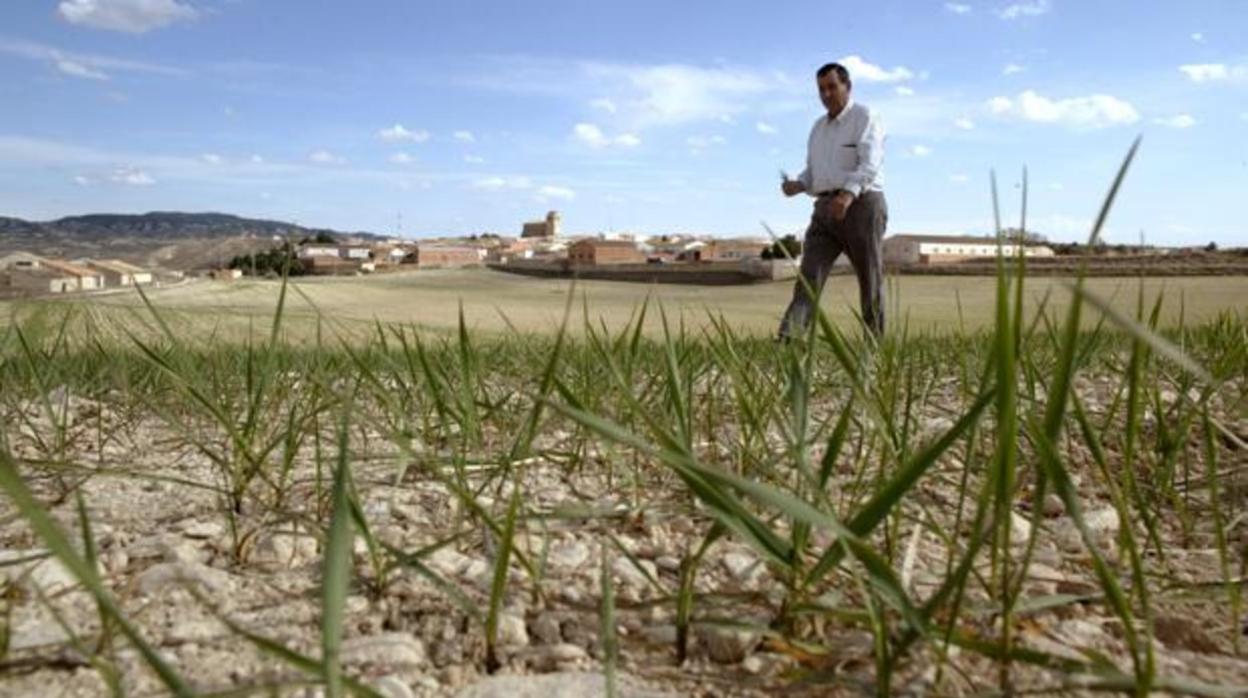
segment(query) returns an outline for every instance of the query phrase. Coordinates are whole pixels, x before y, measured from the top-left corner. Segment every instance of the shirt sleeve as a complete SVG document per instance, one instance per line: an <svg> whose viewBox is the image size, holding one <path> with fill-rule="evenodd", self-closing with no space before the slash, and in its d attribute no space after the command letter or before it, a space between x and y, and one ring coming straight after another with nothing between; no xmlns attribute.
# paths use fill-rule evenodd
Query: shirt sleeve
<svg viewBox="0 0 1248 698"><path fill-rule="evenodd" d="M861 192L872 184L882 167L885 133L883 125L875 114L868 112L866 127L857 142L858 165L846 178L845 189L857 197Z"/></svg>
<svg viewBox="0 0 1248 698"><path fill-rule="evenodd" d="M815 134L818 127L817 120L808 137L807 150L806 165L797 178L804 186L806 193L813 195L813 179L811 163Z"/></svg>

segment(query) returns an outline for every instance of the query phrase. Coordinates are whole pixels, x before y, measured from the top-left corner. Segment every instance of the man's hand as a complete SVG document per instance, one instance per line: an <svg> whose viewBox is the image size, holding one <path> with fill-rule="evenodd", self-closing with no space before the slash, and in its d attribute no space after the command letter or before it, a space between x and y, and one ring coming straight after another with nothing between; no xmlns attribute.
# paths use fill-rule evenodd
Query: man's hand
<svg viewBox="0 0 1248 698"><path fill-rule="evenodd" d="M854 200L853 194L847 191L842 190L835 194L831 202L831 208L830 213L833 221L840 224L845 218L849 208Z"/></svg>
<svg viewBox="0 0 1248 698"><path fill-rule="evenodd" d="M782 192L787 198L805 192L806 188L802 181L798 180L786 179L782 182Z"/></svg>

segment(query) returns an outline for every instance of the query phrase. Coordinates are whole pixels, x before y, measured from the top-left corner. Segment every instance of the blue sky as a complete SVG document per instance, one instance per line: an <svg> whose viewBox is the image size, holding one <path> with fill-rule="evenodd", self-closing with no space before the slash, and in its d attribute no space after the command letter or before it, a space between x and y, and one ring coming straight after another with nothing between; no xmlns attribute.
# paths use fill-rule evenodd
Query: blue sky
<svg viewBox="0 0 1248 698"><path fill-rule="evenodd" d="M778 170L800 171L809 127L820 111L812 73L827 60L843 60L854 74L854 97L880 113L888 132L885 166L891 232L984 233L991 229L990 169L997 169L1007 221L1017 221L1020 171L1030 171L1029 226L1058 240L1083 239L1119 162L1135 136L1143 133L1143 147L1109 224L1108 239L1119 242L1248 245L1243 199L1248 187L1248 4L1240 0L1177 3L1025 0L846 3L658 2L316 2L285 0L22 0L0 10L0 214L40 220L88 212L221 211L330 227L414 236L519 231L520 223L558 208L569 231L694 232L730 236L801 230L810 212L807 199L780 197Z"/></svg>

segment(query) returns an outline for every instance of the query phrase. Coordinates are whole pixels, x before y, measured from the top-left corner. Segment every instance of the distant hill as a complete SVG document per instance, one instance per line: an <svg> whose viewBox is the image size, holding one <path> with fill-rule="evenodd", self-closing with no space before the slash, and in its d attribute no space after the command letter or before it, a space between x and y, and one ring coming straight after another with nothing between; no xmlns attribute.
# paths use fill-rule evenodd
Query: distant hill
<svg viewBox="0 0 1248 698"><path fill-rule="evenodd" d="M346 233L322 228L309 228L279 221L252 219L220 213L152 212L139 215L113 214L94 214L68 217L46 222L32 222L10 217L0 217L0 256L19 250L42 255L68 258L89 257L119 258L146 267L162 267L170 269L189 269L222 265L235 255L269 247L275 242L274 238L300 239L326 233L338 238L383 239L380 235L363 232Z"/></svg>

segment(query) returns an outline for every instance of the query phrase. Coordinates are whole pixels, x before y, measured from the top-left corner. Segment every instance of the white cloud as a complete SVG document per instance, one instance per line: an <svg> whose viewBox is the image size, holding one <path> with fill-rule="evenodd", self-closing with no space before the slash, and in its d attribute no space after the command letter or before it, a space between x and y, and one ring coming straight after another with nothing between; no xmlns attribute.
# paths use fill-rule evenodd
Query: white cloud
<svg viewBox="0 0 1248 698"><path fill-rule="evenodd" d="M964 117L959 117L953 122L956 127L963 130L973 130L975 127L975 123L971 119Z"/></svg>
<svg viewBox="0 0 1248 698"><path fill-rule="evenodd" d="M597 125L589 123L576 123L573 129L573 137L582 143L592 148L602 148L609 145L609 140Z"/></svg>
<svg viewBox="0 0 1248 698"><path fill-rule="evenodd" d="M1009 63L1004 66L1002 70L1002 75L1010 75L1020 73L1026 70L1024 66L1014 63Z"/></svg>
<svg viewBox="0 0 1248 698"><path fill-rule="evenodd" d="M467 130L458 130L453 133L453 138L458 141L468 143L475 143L476 141L474 134Z"/></svg>
<svg viewBox="0 0 1248 698"><path fill-rule="evenodd" d="M1013 99L999 96L987 101L987 108L994 115L1017 118L1038 123L1059 124L1078 129L1093 129L1133 123L1140 119L1139 114L1130 103L1110 95L1099 94L1055 100L1040 95L1028 89Z"/></svg>
<svg viewBox="0 0 1248 698"><path fill-rule="evenodd" d="M777 134L777 129L773 126L765 122L760 121L756 123L756 129L760 134L769 135L773 135Z"/></svg>
<svg viewBox="0 0 1248 698"><path fill-rule="evenodd" d="M623 133L616 137L613 142L617 145L628 148L640 146L641 142L640 137L632 133Z"/></svg>
<svg viewBox="0 0 1248 698"><path fill-rule="evenodd" d="M203 162L212 165L220 165L223 163L223 159L220 155L213 153L203 153L200 157Z"/></svg>
<svg viewBox="0 0 1248 698"><path fill-rule="evenodd" d="M265 164L265 159L261 155L257 154L252 154L249 161L253 164Z"/></svg>
<svg viewBox="0 0 1248 698"><path fill-rule="evenodd" d="M1235 80L1248 78L1248 66L1243 65L1231 66L1219 63L1211 64L1188 64L1179 66L1179 70L1185 74L1191 80L1196 83Z"/></svg>
<svg viewBox="0 0 1248 698"><path fill-rule="evenodd" d="M340 164L346 161L342 158L326 150L322 149L312 152L309 156L309 161L320 164Z"/></svg>
<svg viewBox="0 0 1248 698"><path fill-rule="evenodd" d="M430 138L430 134L425 130L410 131L401 124L397 123L390 127L381 129L377 132L377 136L384 141L391 142L396 142L407 141L420 143L426 141Z"/></svg>
<svg viewBox="0 0 1248 698"><path fill-rule="evenodd" d="M24 40L12 39L0 36L0 53L5 53L36 61L47 61L63 72L80 77L100 79L100 75L107 77L106 71L135 72L173 76L185 76L187 72L179 68L106 56L76 53L62 50L54 46Z"/></svg>
<svg viewBox="0 0 1248 698"><path fill-rule="evenodd" d="M614 137L608 137L597 124L587 123L578 123L573 127L572 138L591 148L600 149L614 145L628 148L635 147L641 144L641 139L634 133L624 133Z"/></svg>
<svg viewBox="0 0 1248 698"><path fill-rule="evenodd" d="M1248 112L1241 112L1239 116L1243 120L1248 121Z"/></svg>
<svg viewBox="0 0 1248 698"><path fill-rule="evenodd" d="M615 103L610 98L598 98L590 102L590 106L596 109L599 109L611 114L617 113L618 109Z"/></svg>
<svg viewBox="0 0 1248 698"><path fill-rule="evenodd" d="M972 7L970 5L953 2L946 2L944 5L944 9L949 12L960 15L964 15L968 14L972 11Z"/></svg>
<svg viewBox="0 0 1248 698"><path fill-rule="evenodd" d="M1195 118L1185 113L1176 115L1171 117L1155 118L1154 123L1171 128L1182 129L1186 129L1196 125L1197 122Z"/></svg>
<svg viewBox="0 0 1248 698"><path fill-rule="evenodd" d="M476 155L469 154L465 155L463 159L465 163L472 164L481 164L485 162L484 158Z"/></svg>
<svg viewBox="0 0 1248 698"><path fill-rule="evenodd" d="M401 152L396 152L389 156L388 161L395 164L412 164L415 160L409 153L400 151Z"/></svg>
<svg viewBox="0 0 1248 698"><path fill-rule="evenodd" d="M571 200L575 198L576 194L572 189L560 186L546 185L540 187L537 191L537 198L541 201L552 199Z"/></svg>
<svg viewBox="0 0 1248 698"><path fill-rule="evenodd" d="M907 97L912 96L916 93L912 88L903 85L899 85L894 88L894 92L899 96Z"/></svg>
<svg viewBox="0 0 1248 698"><path fill-rule="evenodd" d="M1012 20L1024 17L1032 17L1047 14L1050 10L1050 6L1048 0L1027 0L1025 1L1012 4L1000 9L996 11L997 16L1005 20Z"/></svg>
<svg viewBox="0 0 1248 698"><path fill-rule="evenodd" d="M858 55L851 55L843 58L839 61L850 73L851 80L858 81L887 83L904 81L914 78L913 72L904 66L897 66L890 70L868 62Z"/></svg>
<svg viewBox="0 0 1248 698"><path fill-rule="evenodd" d="M154 185L157 181L143 170L133 167L126 166L116 168L110 176L110 180L115 183L138 186Z"/></svg>
<svg viewBox="0 0 1248 698"><path fill-rule="evenodd" d="M968 182L970 179L968 175L961 173L956 173L949 176L950 182L957 184L962 184Z"/></svg>
<svg viewBox="0 0 1248 698"><path fill-rule="evenodd" d="M473 188L491 191L506 189L531 189L532 183L528 177L512 177L492 176L475 180L472 184Z"/></svg>
<svg viewBox="0 0 1248 698"><path fill-rule="evenodd" d="M655 125L671 125L733 116L746 110L750 99L776 89L780 86L774 76L751 71L727 68L703 68L679 64L644 66L609 64L587 64L582 66L586 78L596 83L619 83L613 91L621 96L617 100L595 101L597 108L605 108L607 103L616 108L622 119L635 129Z"/></svg>
<svg viewBox="0 0 1248 698"><path fill-rule="evenodd" d="M1059 182L1053 182L1049 184L1049 189L1055 191L1064 191L1065 187L1063 183Z"/></svg>
<svg viewBox="0 0 1248 698"><path fill-rule="evenodd" d="M70 23L100 29L133 33L142 33L180 21L194 20L198 13L192 6L172 0L64 0L58 4L57 11L62 18Z"/></svg>
<svg viewBox="0 0 1248 698"><path fill-rule="evenodd" d="M930 147L920 144L916 144L909 149L908 153L914 157L922 158L930 156L933 152Z"/></svg>
<svg viewBox="0 0 1248 698"><path fill-rule="evenodd" d="M77 175L73 177L73 181L80 186L85 186L91 183L91 181L88 177L81 175Z"/></svg>
<svg viewBox="0 0 1248 698"><path fill-rule="evenodd" d="M89 67L79 62L69 59L62 58L56 61L57 68L62 72L71 76L85 79L102 80L109 80L108 76L101 71Z"/></svg>
<svg viewBox="0 0 1248 698"><path fill-rule="evenodd" d="M709 136L699 135L687 137L686 142L691 148L698 150L704 149L716 145L723 145L726 141L722 136L716 135Z"/></svg>
<svg viewBox="0 0 1248 698"><path fill-rule="evenodd" d="M236 110L232 106L226 105L228 106L223 107L223 114L228 118L234 118L237 114Z"/></svg>
<svg viewBox="0 0 1248 698"><path fill-rule="evenodd" d="M1194 32L1190 34L1190 38L1194 41L1198 43L1203 43L1205 38L1202 32Z"/></svg>

